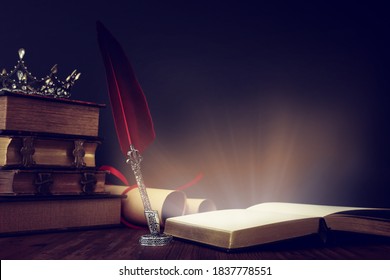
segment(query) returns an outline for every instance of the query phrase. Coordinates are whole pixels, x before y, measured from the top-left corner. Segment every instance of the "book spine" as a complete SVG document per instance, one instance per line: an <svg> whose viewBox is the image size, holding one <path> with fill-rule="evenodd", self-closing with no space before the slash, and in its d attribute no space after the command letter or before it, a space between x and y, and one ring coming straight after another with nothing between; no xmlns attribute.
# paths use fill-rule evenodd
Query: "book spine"
<svg viewBox="0 0 390 280"><path fill-rule="evenodd" d="M45 133L70 134L74 135L98 137L99 106L89 106L74 102L67 103L61 102L53 102L49 99L29 98L22 98L11 95L2 95L0 98L0 111L3 111L0 115L0 130L14 130Z"/></svg>
<svg viewBox="0 0 390 280"><path fill-rule="evenodd" d="M0 210L0 235L7 235L46 231L72 229L89 228L118 225L120 224L120 212L121 206L120 197L114 196L103 195L101 196L82 196L66 197L66 199L54 197L35 197L35 199L29 198L13 197L7 198L1 197Z"/></svg>
<svg viewBox="0 0 390 280"><path fill-rule="evenodd" d="M96 141L93 142L82 139L64 139L48 138L29 136L20 137L18 136L0 136L0 153L6 153L1 157L3 160L0 164L0 168L28 168L51 167L73 168L78 169L95 167L95 156L96 150L100 142Z"/></svg>
<svg viewBox="0 0 390 280"><path fill-rule="evenodd" d="M0 173L0 177L9 178L7 182L12 183L12 186L4 186L0 188L0 194L17 194L54 195L73 194L77 195L82 194L101 194L106 193L105 188L105 180L106 172L94 171L67 172L65 171L37 170L30 171L22 170L2 170Z"/></svg>

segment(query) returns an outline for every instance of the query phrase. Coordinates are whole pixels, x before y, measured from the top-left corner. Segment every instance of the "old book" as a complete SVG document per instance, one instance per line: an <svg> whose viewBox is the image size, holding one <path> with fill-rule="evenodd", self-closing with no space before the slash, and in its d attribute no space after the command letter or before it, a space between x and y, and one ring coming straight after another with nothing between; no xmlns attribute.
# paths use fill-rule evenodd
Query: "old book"
<svg viewBox="0 0 390 280"><path fill-rule="evenodd" d="M61 138L49 135L45 136L29 135L8 135L0 131L0 168L16 168L20 167L27 168L53 167L70 168L91 168L95 167L95 155L97 147L101 143L98 139L92 140L87 140L79 138Z"/></svg>
<svg viewBox="0 0 390 280"><path fill-rule="evenodd" d="M52 133L73 135L90 136L98 136L99 109L105 105L88 102L65 99L40 96L15 93L11 93L6 91L0 91L0 130L8 130Z"/></svg>
<svg viewBox="0 0 390 280"><path fill-rule="evenodd" d="M88 228L119 225L120 221L121 196L111 195L87 195L83 196L0 196L0 234L28 233L37 231L58 230Z"/></svg>
<svg viewBox="0 0 390 280"><path fill-rule="evenodd" d="M80 194L103 193L105 192L105 181L106 171L85 170L73 170L69 171L65 170L52 170L48 169L36 170L0 170L0 194L37 194L44 195L51 194L55 195L66 194Z"/></svg>
<svg viewBox="0 0 390 280"><path fill-rule="evenodd" d="M244 209L231 209L214 211L170 218L166 220L165 233L176 237L230 250L242 248L314 234L321 233L326 229L390 236L390 209L361 208L285 203L263 203Z"/></svg>

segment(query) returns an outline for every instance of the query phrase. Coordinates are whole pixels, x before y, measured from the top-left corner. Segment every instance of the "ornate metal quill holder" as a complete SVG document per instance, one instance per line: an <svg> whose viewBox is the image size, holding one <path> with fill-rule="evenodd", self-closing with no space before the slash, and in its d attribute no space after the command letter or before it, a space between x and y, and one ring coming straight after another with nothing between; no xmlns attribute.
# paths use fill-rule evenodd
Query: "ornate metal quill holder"
<svg viewBox="0 0 390 280"><path fill-rule="evenodd" d="M132 170L133 170L140 194L142 202L144 207L144 211L146 219L150 232L150 234L145 235L141 236L139 241L141 245L146 246L162 246L168 244L172 240L172 236L160 233L160 226L158 214L158 211L152 209L143 179L141 171L141 165L142 157L137 149L135 149L133 145L130 145L130 148L127 154L128 158L127 157L126 163L131 165Z"/></svg>

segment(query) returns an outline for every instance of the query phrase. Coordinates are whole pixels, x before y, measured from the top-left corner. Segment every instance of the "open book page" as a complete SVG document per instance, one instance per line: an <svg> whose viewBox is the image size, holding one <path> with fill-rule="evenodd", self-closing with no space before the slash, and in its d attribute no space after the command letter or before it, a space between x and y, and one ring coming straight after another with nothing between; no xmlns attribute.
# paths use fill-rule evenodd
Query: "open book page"
<svg viewBox="0 0 390 280"><path fill-rule="evenodd" d="M286 213L303 215L309 217L324 217L328 215L340 212L356 210L367 210L371 208L333 206L317 205L309 204L285 203L279 202L272 202L268 203L263 203L252 206L246 209L253 211L261 211L261 212L265 211L269 212L282 213L286 214Z"/></svg>
<svg viewBox="0 0 390 280"><path fill-rule="evenodd" d="M324 217L327 225L330 229L335 230L347 231L372 234L390 236L390 209L380 208L347 207L339 206L329 206L305 204L283 203L263 203L248 208L249 211L254 211L258 212L269 211L276 213L293 213L305 215L308 217Z"/></svg>
<svg viewBox="0 0 390 280"><path fill-rule="evenodd" d="M165 233L178 237L222 248L233 249L245 247L297 237L317 233L319 225L319 218L308 218L304 215L283 213L251 211L244 209L226 209L171 218L167 219L165 226Z"/></svg>
<svg viewBox="0 0 390 280"><path fill-rule="evenodd" d="M286 203L263 203L244 209L227 209L175 217L167 219L165 226L165 233L181 238L215 246L230 249L239 248L268 243L312 234L316 234L326 227L323 222L325 218L326 225L333 229L385 235L389 235L390 232L389 223L370 219L357 218L356 216L348 216L344 217L348 211L361 211L372 208L327 206ZM328 218L330 222L328 225Z"/></svg>
<svg viewBox="0 0 390 280"><path fill-rule="evenodd" d="M249 211L245 209L227 209L201 213L172 218L177 223L181 223L198 227L222 230L222 231L231 232L239 230L267 225L289 221L304 219L308 217L303 215L292 213L281 213L265 211Z"/></svg>

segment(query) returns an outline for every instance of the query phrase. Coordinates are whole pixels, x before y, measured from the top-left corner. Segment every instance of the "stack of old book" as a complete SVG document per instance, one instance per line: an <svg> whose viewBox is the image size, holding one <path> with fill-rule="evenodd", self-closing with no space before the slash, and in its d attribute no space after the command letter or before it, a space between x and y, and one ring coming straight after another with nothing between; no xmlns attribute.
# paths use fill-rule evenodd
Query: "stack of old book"
<svg viewBox="0 0 390 280"><path fill-rule="evenodd" d="M27 78L20 58L18 65L17 79L12 81L11 74L2 71L0 89L0 234L17 233L23 232L118 225L120 221L121 196L111 195L105 190L105 180L106 172L98 171L95 164L95 152L101 142L98 136L99 118L100 108L105 105L73 100L48 94L36 94L27 91L31 87ZM56 90L64 86L64 82ZM47 85L51 82L44 81ZM54 80L52 76L48 79Z"/></svg>

